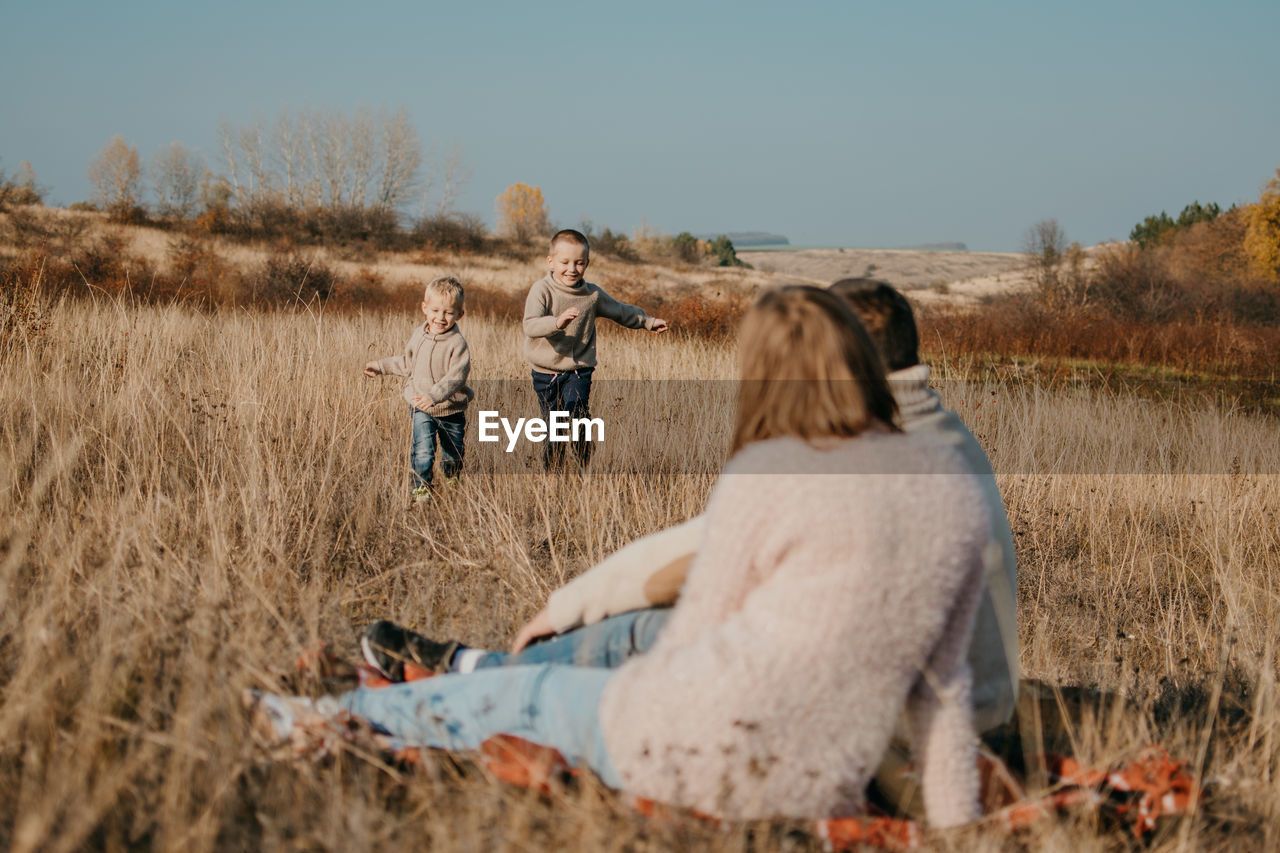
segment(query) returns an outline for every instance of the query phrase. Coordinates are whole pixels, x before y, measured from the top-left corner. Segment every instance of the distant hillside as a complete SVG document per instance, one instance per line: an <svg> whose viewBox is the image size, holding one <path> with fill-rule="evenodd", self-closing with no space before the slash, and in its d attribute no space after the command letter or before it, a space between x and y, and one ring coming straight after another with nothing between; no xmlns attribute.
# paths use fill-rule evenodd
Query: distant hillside
<svg viewBox="0 0 1280 853"><path fill-rule="evenodd" d="M767 245L790 245L787 237L782 235L767 232L752 231L748 232L729 232L703 233L695 235L698 239L711 240L723 235L728 237L735 247Z"/></svg>
<svg viewBox="0 0 1280 853"><path fill-rule="evenodd" d="M961 242L939 242L937 243L928 243L904 246L894 248L898 250L922 251L937 252L964 252L968 251L965 243Z"/></svg>

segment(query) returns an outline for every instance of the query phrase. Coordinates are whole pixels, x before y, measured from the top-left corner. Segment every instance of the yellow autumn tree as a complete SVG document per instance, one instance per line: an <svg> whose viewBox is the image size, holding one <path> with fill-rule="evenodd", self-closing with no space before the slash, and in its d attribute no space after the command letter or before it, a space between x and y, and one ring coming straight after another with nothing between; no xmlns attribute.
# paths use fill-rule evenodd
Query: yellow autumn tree
<svg viewBox="0 0 1280 853"><path fill-rule="evenodd" d="M1269 281L1280 283L1280 167L1275 176L1264 187L1259 202L1248 208L1248 224L1245 236L1245 246L1256 272Z"/></svg>
<svg viewBox="0 0 1280 853"><path fill-rule="evenodd" d="M508 187L496 200L496 209L498 216L498 233L525 243L535 237L547 235L550 230L549 217L542 192L539 187L517 183Z"/></svg>

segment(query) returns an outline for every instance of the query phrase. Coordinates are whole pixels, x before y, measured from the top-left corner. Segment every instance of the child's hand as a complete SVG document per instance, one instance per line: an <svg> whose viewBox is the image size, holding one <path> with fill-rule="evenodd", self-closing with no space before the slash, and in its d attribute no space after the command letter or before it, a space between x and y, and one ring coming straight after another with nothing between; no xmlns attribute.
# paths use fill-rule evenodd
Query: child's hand
<svg viewBox="0 0 1280 853"><path fill-rule="evenodd" d="M371 361L366 364L363 371L366 376L374 377L380 375L382 372L377 361Z"/></svg>
<svg viewBox="0 0 1280 853"><path fill-rule="evenodd" d="M570 307L556 317L556 328L562 330L566 328L571 322L579 316L579 309L575 307Z"/></svg>
<svg viewBox="0 0 1280 853"><path fill-rule="evenodd" d="M425 412L435 403L427 396L419 396L412 399L411 405L420 410Z"/></svg>
<svg viewBox="0 0 1280 853"><path fill-rule="evenodd" d="M656 317L650 330L658 333L667 331L670 327L667 321Z"/></svg>

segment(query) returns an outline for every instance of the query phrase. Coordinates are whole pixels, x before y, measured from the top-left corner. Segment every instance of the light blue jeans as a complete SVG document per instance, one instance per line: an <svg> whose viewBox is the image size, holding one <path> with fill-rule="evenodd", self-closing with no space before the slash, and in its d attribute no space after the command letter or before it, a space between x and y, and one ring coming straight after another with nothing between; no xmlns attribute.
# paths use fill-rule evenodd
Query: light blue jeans
<svg viewBox="0 0 1280 853"><path fill-rule="evenodd" d="M609 759L600 727L598 713L600 696L613 670L575 666L542 665L501 667L467 674L450 674L379 688L363 688L338 696L339 705L393 738L395 748L428 747L459 751L474 750L491 735L510 734L559 751L572 766L589 768L610 788L621 788L622 781Z"/></svg>
<svg viewBox="0 0 1280 853"><path fill-rule="evenodd" d="M632 656L644 653L652 647L671 612L671 608L652 608L619 614L528 646L518 654L496 651L485 652L474 664L475 669L515 665L546 664L569 664L582 667L617 668ZM455 654L452 665L456 666L459 656Z"/></svg>

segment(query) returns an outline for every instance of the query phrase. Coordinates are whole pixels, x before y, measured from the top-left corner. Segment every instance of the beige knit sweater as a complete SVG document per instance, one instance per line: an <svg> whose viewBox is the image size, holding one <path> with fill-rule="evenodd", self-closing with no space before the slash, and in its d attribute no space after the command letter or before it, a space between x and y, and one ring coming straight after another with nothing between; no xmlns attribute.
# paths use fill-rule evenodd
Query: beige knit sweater
<svg viewBox="0 0 1280 853"><path fill-rule="evenodd" d="M740 452L728 463L707 505L707 532L673 614L652 651L627 662L606 687L599 711L605 742L628 791L734 818L840 816L856 812L905 705L921 770L923 795L931 823L946 826L972 819L977 815L977 782L966 651L981 590L989 526L981 488L954 450L904 434L870 434L818 450L793 437L757 443Z"/></svg>
<svg viewBox="0 0 1280 853"><path fill-rule="evenodd" d="M403 354L378 360L379 369L384 373L405 377L403 396L411 405L416 397L427 397L434 404L423 411L432 416L444 416L463 412L475 394L466 384L470 369L470 357L467 344L456 324L440 335L429 333L424 322L418 326L410 336Z"/></svg>
<svg viewBox="0 0 1280 853"><path fill-rule="evenodd" d="M523 321L525 358L535 371L557 373L596 366L596 333L595 324L597 317L607 319L629 328L653 329L654 320L638 307L619 302L595 284L583 281L572 288L557 282L549 273L533 285L527 297ZM571 306L579 309L579 315L563 330L556 328L556 318Z"/></svg>

